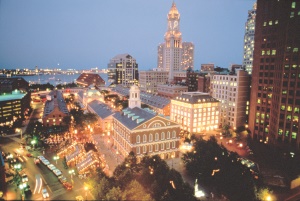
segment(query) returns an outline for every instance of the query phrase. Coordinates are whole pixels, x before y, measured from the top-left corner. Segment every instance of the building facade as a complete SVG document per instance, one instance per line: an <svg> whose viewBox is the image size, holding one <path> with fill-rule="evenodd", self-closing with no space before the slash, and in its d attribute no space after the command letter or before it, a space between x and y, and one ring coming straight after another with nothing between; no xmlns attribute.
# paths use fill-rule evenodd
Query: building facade
<svg viewBox="0 0 300 201"><path fill-rule="evenodd" d="M185 92L188 92L188 87L186 86L170 84L166 85L158 85L157 89L158 93L158 95L165 96L163 97L173 98L180 95Z"/></svg>
<svg viewBox="0 0 300 201"><path fill-rule="evenodd" d="M249 10L248 13L247 21L245 24L244 46L243 67L249 74L252 74L253 62L254 41L255 31L256 12L256 3L254 3L253 8L254 9Z"/></svg>
<svg viewBox="0 0 300 201"><path fill-rule="evenodd" d="M0 95L0 125L11 125L18 119L22 119L26 114L27 116L30 108L30 103L31 99L30 92L21 92L17 90L15 90L10 93L7 93Z"/></svg>
<svg viewBox="0 0 300 201"><path fill-rule="evenodd" d="M148 109L142 109L138 101L139 97L138 89L134 85L130 90L129 107L113 115L113 144L119 153L125 157L132 151L135 153L139 160L145 155L159 155L163 159L175 157L179 157L179 140L180 126L174 122L170 120L160 116Z"/></svg>
<svg viewBox="0 0 300 201"><path fill-rule="evenodd" d="M206 93L210 93L210 76L211 78L210 74L200 74L198 77L198 91L201 92Z"/></svg>
<svg viewBox="0 0 300 201"><path fill-rule="evenodd" d="M206 93L196 92L187 92L171 100L171 112L170 118L171 120L181 125L181 129L185 130L191 133L199 133L218 128L219 122L219 101Z"/></svg>
<svg viewBox="0 0 300 201"><path fill-rule="evenodd" d="M64 124L63 121L63 119L64 117L69 115L69 113L65 102L62 94L60 91L54 90L55 91L51 91L47 96L47 101L45 104L44 111L42 117L43 125L48 127L53 126L59 126Z"/></svg>
<svg viewBox="0 0 300 201"><path fill-rule="evenodd" d="M199 71L197 71L187 70L186 75L187 81L186 79L186 84L188 88L188 92L191 92L198 91L198 79L200 75Z"/></svg>
<svg viewBox="0 0 300 201"><path fill-rule="evenodd" d="M115 112L107 105L98 100L94 100L90 102L89 102L87 106L88 112L89 110L92 114L93 113L97 114L98 118L98 126L101 128L102 132L107 133L111 131L112 131L112 123L113 119L112 116Z"/></svg>
<svg viewBox="0 0 300 201"><path fill-rule="evenodd" d="M236 74L223 75L215 74L213 75L211 83L211 96L220 101L220 109L219 107L220 115L220 125L228 125L234 129L244 126L247 124L249 109L250 82L250 77L246 71L242 70L236 70Z"/></svg>
<svg viewBox="0 0 300 201"><path fill-rule="evenodd" d="M166 84L166 83L168 80L168 72L166 71L140 71L139 74L139 82L141 91L147 92L148 93L157 94L157 85L162 84Z"/></svg>
<svg viewBox="0 0 300 201"><path fill-rule="evenodd" d="M139 79L138 70L138 65L135 58L128 54L119 54L111 59L109 64L108 65L108 81L111 82L115 84L121 84L124 86L130 86L134 84L137 84Z"/></svg>
<svg viewBox="0 0 300 201"><path fill-rule="evenodd" d="M180 15L176 7L176 4L173 2L170 10L167 16L168 27L164 37L165 41L164 43L159 44L158 49L158 62L157 67L163 71L168 71L169 75L168 80L170 84L174 79L174 72L179 71L185 70L189 67L194 68L194 46L192 43L188 42L183 43L181 34L180 29Z"/></svg>
<svg viewBox="0 0 300 201"><path fill-rule="evenodd" d="M29 91L29 83L21 77L11 78L7 78L1 77L0 80L0 94L7 93L9 93L17 89L17 90L24 91Z"/></svg>
<svg viewBox="0 0 300 201"><path fill-rule="evenodd" d="M300 60L300 5L299 1L291 0L280 1L270 0L259 0L257 3L255 31L254 59L253 64L250 105L249 128L250 129L252 138L264 141L273 144L285 144L299 147L300 143L299 117L300 107L300 82L299 78Z"/></svg>
<svg viewBox="0 0 300 201"><path fill-rule="evenodd" d="M207 73L215 71L214 70L214 64L201 64L201 65L200 69L201 73Z"/></svg>

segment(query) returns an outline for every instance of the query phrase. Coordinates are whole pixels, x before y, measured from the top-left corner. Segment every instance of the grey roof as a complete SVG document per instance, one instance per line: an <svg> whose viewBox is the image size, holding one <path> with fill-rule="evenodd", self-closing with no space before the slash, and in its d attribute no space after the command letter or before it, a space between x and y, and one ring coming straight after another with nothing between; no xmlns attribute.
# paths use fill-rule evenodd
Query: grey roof
<svg viewBox="0 0 300 201"><path fill-rule="evenodd" d="M198 103L213 102L219 102L219 101L211 96L207 93L197 92L186 92L188 93L183 93L183 94L174 98L174 100L184 102L188 102L192 104Z"/></svg>
<svg viewBox="0 0 300 201"><path fill-rule="evenodd" d="M140 98L142 102L143 103L149 105L153 107L162 109L163 108L169 104L170 104L170 99L168 98L157 95L156 95L149 93L144 92L140 92ZM129 94L129 88L123 87L120 85L118 85L114 88L112 88L112 91L114 91L124 96L130 95Z"/></svg>
<svg viewBox="0 0 300 201"><path fill-rule="evenodd" d="M67 114L69 113L65 102L61 92L59 91L52 91L47 95L51 95L52 98L51 101L47 101L45 104L44 111L44 117L51 113L54 109L57 106L61 112L65 113L63 114ZM56 98L54 98L54 95L56 95Z"/></svg>
<svg viewBox="0 0 300 201"><path fill-rule="evenodd" d="M97 115L103 119L104 119L109 116L113 114L114 112L113 110L108 107L110 106L107 106L107 105L103 103L98 100L94 100L87 104L96 112Z"/></svg>
<svg viewBox="0 0 300 201"><path fill-rule="evenodd" d="M150 110L145 110L141 108L136 107L134 108L127 108L122 110L122 112L118 112L113 115L114 118L120 122L129 129L131 130L142 124L142 123L151 119L157 115L148 111Z"/></svg>

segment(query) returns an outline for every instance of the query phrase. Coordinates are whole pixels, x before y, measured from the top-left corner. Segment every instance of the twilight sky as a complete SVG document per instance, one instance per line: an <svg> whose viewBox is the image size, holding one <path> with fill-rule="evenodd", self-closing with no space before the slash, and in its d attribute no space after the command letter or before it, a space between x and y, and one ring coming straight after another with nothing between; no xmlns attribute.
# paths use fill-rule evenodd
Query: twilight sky
<svg viewBox="0 0 300 201"><path fill-rule="evenodd" d="M140 70L147 70L157 67L157 44L164 42L164 35L167 29L167 15L171 7L173 0L47 0L0 0L0 69L7 68L33 68L37 66L41 68L62 68L89 69L94 67L106 68L111 58L119 54L128 53L136 59ZM183 41L194 43L195 47L194 63L195 69L199 69L202 63L213 63L217 66L226 67L234 63L241 64L243 55L243 41L246 21L248 12L252 7L255 0L174 0L181 16L180 27Z"/></svg>

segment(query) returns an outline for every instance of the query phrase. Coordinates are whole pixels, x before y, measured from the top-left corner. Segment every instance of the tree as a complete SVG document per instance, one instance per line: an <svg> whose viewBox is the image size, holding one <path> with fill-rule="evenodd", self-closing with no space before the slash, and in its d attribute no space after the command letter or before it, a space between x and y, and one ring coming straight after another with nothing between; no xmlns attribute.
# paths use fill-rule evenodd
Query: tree
<svg viewBox="0 0 300 201"><path fill-rule="evenodd" d="M122 192L120 188L118 187L112 187L114 188L110 189L108 193L106 194L105 199L110 201L111 200L121 200L122 198Z"/></svg>
<svg viewBox="0 0 300 201"><path fill-rule="evenodd" d="M70 125L71 121L71 116L64 116L62 121L64 121L62 122L66 125Z"/></svg>
<svg viewBox="0 0 300 201"><path fill-rule="evenodd" d="M256 193L256 197L257 199L262 201L267 200L276 200L272 198L274 197L273 195L273 191L269 190L271 189L266 188L262 188Z"/></svg>
<svg viewBox="0 0 300 201"><path fill-rule="evenodd" d="M98 120L98 118L96 114L94 113L89 112L83 115L83 121L85 125L90 125L96 123Z"/></svg>
<svg viewBox="0 0 300 201"><path fill-rule="evenodd" d="M134 180L127 185L127 186L123 192L122 199L125 200L138 200L149 201L153 200L150 195L138 181Z"/></svg>

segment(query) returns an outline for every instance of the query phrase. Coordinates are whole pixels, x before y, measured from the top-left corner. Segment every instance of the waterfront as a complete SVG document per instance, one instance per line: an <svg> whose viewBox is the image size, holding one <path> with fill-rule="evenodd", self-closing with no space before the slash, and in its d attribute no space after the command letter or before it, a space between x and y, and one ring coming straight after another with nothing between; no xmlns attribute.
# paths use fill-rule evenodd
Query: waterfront
<svg viewBox="0 0 300 201"><path fill-rule="evenodd" d="M23 76L12 76L15 77L21 77L31 84L44 84L49 83L55 86L59 84L63 84L75 82L76 80L80 75L80 73L76 73L74 74L45 74L41 75ZM108 80L108 75L105 73L99 73L99 74L105 82L107 86Z"/></svg>

